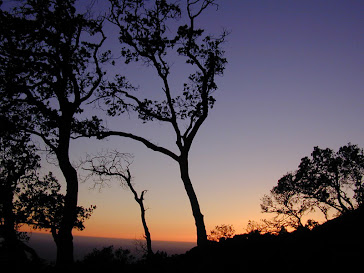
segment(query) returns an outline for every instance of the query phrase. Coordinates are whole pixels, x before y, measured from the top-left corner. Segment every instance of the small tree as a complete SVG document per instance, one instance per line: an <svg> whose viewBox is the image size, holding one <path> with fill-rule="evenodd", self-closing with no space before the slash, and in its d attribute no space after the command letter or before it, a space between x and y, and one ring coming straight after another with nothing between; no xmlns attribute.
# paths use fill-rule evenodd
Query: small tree
<svg viewBox="0 0 364 273"><path fill-rule="evenodd" d="M288 190L281 192L276 187L271 190L270 195L265 195L262 199L261 208L263 213L273 213L277 214L273 221L277 224L287 227L291 227L296 229L300 227L305 226L302 219L305 215L314 210L314 205L316 204L313 200L305 198L302 194L299 194L293 191ZM293 178L291 174L288 174L279 180L278 184L288 183L292 183Z"/></svg>
<svg viewBox="0 0 364 273"><path fill-rule="evenodd" d="M54 176L50 173L42 179L39 178L40 158L37 153L36 146L31 142L30 135L22 131L17 131L14 121L18 118L15 116L7 115L6 117L0 116L1 125L4 130L0 132L0 223L1 233L5 240L5 246L11 259L19 259L19 263L26 260L25 252L31 253L33 260L39 259L34 250L25 244L20 240L18 231L21 225L25 224L30 225L36 229L50 229L56 243L64 208L65 196L60 193L60 185ZM77 207L77 219L73 227L80 230L84 229L83 222L89 218L95 206L89 208Z"/></svg>
<svg viewBox="0 0 364 273"><path fill-rule="evenodd" d="M286 227L286 223L284 220L282 221L279 219L275 219L271 221L265 219L261 219L260 222L249 220L246 229L245 229L247 234L254 235L269 234L273 234L277 235L282 229Z"/></svg>
<svg viewBox="0 0 364 273"><path fill-rule="evenodd" d="M18 225L20 220L14 212L14 201L16 196L22 187L38 177L37 171L40 166L39 162L40 158L36 153L36 147L32 142L29 135L23 132L19 132L14 124L14 121L20 122L16 117L0 115L0 127L2 128L0 134L0 231L1 235L4 239L4 246L11 259L19 259L19 262L26 260L26 256L25 252L30 252L35 260L37 257L34 251L20 241L18 230Z"/></svg>
<svg viewBox="0 0 364 273"><path fill-rule="evenodd" d="M357 145L350 144L341 147L337 153L330 149L321 149L315 146L310 158L308 157L303 157L297 171L288 174L284 176L279 180L277 185L272 189L271 194L263 197L261 206L263 212L276 213L279 215L288 217L294 227L303 226L302 220L302 216L316 209L321 210L327 219L329 216L329 210L333 209L340 214L356 209L363 204L364 185L363 181L364 169L364 152Z"/></svg>
<svg viewBox="0 0 364 273"><path fill-rule="evenodd" d="M59 243L58 238L59 228L60 230L65 204L65 195L61 193L60 194L61 186L58 181L51 172L50 174L44 176L43 179L36 179L25 184L21 190L14 204L15 212L17 218L20 223L29 225L35 229L44 230L50 230L56 245ZM76 219L73 224L73 228L79 230L85 229L84 222L89 219L96 206L92 205L88 209L81 206L77 206L76 213Z"/></svg>
<svg viewBox="0 0 364 273"><path fill-rule="evenodd" d="M222 240L233 237L235 233L235 229L234 229L233 225L227 225L223 224L219 226L215 226L215 228L214 229L210 231L210 235L208 237L209 240L218 242L221 240Z"/></svg>
<svg viewBox="0 0 364 273"><path fill-rule="evenodd" d="M115 151L107 152L103 154L99 154L98 156L90 157L85 161L83 169L86 170L91 171L91 175L97 176L97 181L102 184L114 177L115 177L121 181L122 185L127 185L127 186L133 194L135 200L138 204L140 208L141 218L142 224L144 229L145 237L147 245L147 257L151 257L153 255L151 235L147 223L145 213L146 210L143 202L144 200L144 195L148 191L144 190L139 194L137 193L134 187L132 182L132 178L129 167L131 163L132 157L130 154L126 154Z"/></svg>

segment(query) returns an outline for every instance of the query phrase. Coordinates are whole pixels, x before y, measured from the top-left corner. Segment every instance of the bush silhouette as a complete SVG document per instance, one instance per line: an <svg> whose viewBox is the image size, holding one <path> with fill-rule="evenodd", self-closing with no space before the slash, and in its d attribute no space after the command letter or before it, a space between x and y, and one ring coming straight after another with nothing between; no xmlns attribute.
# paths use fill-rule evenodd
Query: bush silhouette
<svg viewBox="0 0 364 273"><path fill-rule="evenodd" d="M100 270L119 270L123 268L127 265L134 263L135 258L128 249L124 249L120 248L114 250L114 246L109 246L101 249L93 249L93 251L85 256L83 260L80 264L84 270L93 270L91 271Z"/></svg>

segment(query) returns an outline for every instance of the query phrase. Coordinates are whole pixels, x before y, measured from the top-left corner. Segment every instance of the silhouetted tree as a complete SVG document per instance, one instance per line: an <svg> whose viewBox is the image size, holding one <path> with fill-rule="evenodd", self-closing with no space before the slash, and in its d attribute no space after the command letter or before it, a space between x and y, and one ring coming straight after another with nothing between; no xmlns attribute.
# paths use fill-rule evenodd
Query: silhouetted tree
<svg viewBox="0 0 364 273"><path fill-rule="evenodd" d="M101 81L103 74L100 68L100 63L107 59L107 55L99 56L99 50L105 39L101 29L101 22L94 20L88 19L86 15L77 14L74 4L75 0L44 0L40 1L28 0L21 3L11 11L0 10L0 86L1 112L8 111L19 114L22 120L27 122L25 126L18 125L17 129L26 131L41 138L47 146L50 152L56 155L58 163L67 183L67 188L61 222L57 236L57 264L64 265L73 263L73 243L72 231L77 214L78 179L76 171L70 162L69 153L70 138L95 128L100 128L100 121L94 117L88 120L78 120L82 111L81 106L91 98ZM86 130L84 124L89 124Z"/></svg>
<svg viewBox="0 0 364 273"><path fill-rule="evenodd" d="M268 233L266 226L266 225L255 221L249 220L247 225L246 230L245 228L247 234L261 234Z"/></svg>
<svg viewBox="0 0 364 273"><path fill-rule="evenodd" d="M261 206L262 212L267 213L275 213L278 215L270 222L269 226L284 227L292 227L296 229L304 226L302 218L308 213L313 211L316 204L313 200L305 198L302 195L295 192L289 191L280 192L273 188L270 195L263 195ZM292 176L288 174L281 179L292 179ZM278 183L282 182L280 179Z"/></svg>
<svg viewBox="0 0 364 273"><path fill-rule="evenodd" d="M8 116L5 120L2 115L0 119L3 130L0 134L0 220L1 235L4 236L6 248L10 259L18 259L19 264L27 261L25 252L31 253L33 261L39 259L35 251L21 241L20 234L24 237L23 234L18 232L19 227L24 224L30 225L36 229L50 229L56 243L57 235L62 217L63 209L65 200L65 196L60 193L60 185L51 172L42 179L39 178L40 158L37 153L37 149L31 140L29 134L22 131L17 131L15 125L8 120L16 118ZM89 218L95 206L89 208L77 207L77 219L73 227L80 230L84 229L83 222Z"/></svg>
<svg viewBox="0 0 364 273"><path fill-rule="evenodd" d="M104 183L112 177L117 177L121 181L122 185L127 185L127 186L133 194L135 200L138 204L140 208L141 216L141 220L143 225L147 247L147 257L151 257L153 255L151 235L146 221L145 211L146 211L143 201L144 201L144 194L148 191L144 190L139 194L137 193L132 183L132 178L129 167L131 163L132 157L130 154L126 154L115 151L107 152L103 154L99 154L98 156L90 157L82 164L86 165L82 168L85 170L91 171L92 175L96 175L98 181L102 184Z"/></svg>
<svg viewBox="0 0 364 273"><path fill-rule="evenodd" d="M214 229L210 231L210 235L208 237L209 240L218 242L223 239L231 238L234 236L235 232L233 225L227 225L223 224L219 226L215 226L215 228Z"/></svg>
<svg viewBox="0 0 364 273"><path fill-rule="evenodd" d="M9 120L16 119L15 117L0 115L0 125L1 129L0 134L0 235L4 238L3 247L5 248L10 260L12 260L16 263L22 263L27 260L25 252L29 252L35 260L38 258L35 252L29 247L22 242L18 235L18 226L21 222L14 212L14 201L15 197L23 186L38 177L37 171L40 166L39 162L40 158L36 153L35 145L31 141L29 134L17 131L16 126Z"/></svg>
<svg viewBox="0 0 364 273"><path fill-rule="evenodd" d="M261 205L263 212L271 212L288 216L296 222L296 226L303 226L301 219L303 215L317 208L321 210L328 219L328 209L335 209L340 215L357 208L363 204L364 188L363 180L364 170L364 151L356 145L349 144L339 148L339 152L335 152L329 148L321 149L315 146L310 158L308 157L303 157L297 171L288 174L284 176L278 181L278 185L273 188L270 195L264 196Z"/></svg>
<svg viewBox="0 0 364 273"><path fill-rule="evenodd" d="M60 192L61 186L58 181L53 175L54 174L50 173L41 179L37 179L30 181L23 186L14 204L15 213L20 222L29 225L35 229L44 230L50 230L56 244L59 243L58 238L59 228L60 230L65 204L65 195ZM76 211L76 218L72 227L78 230L83 230L85 220L89 219L96 206L90 206L88 209L81 206L77 206Z"/></svg>
<svg viewBox="0 0 364 273"><path fill-rule="evenodd" d="M196 19L209 7L217 4L212 0L185 1L187 23L180 25L174 34L169 26L176 25L182 16L182 11L179 5L162 0L157 0L152 3L139 0L111 0L112 7L109 20L119 28L119 39L122 46L121 52L127 62L141 62L154 68L162 82L161 95L164 97L160 100L151 99L156 96L140 98L133 94L134 89L123 76L117 76L115 81L104 86L99 99L104 99L109 115L113 116L118 115L126 110L135 111L144 122L155 121L167 123L173 128L179 153L178 155L171 150L155 144L143 137L119 130L110 130L99 133L98 138L102 139L111 136L118 136L130 138L140 142L150 149L164 154L175 160L179 165L182 180L191 205L197 231L197 245L203 245L208 241L203 217L196 194L191 181L189 171L189 153L195 136L208 116L209 110L213 107L215 100L212 94L217 88L215 80L215 75L222 75L226 61L221 46L225 41L226 31L219 38L204 34L204 30L196 27ZM191 73L178 94L169 80L172 73L170 61L171 57L180 57L196 71Z"/></svg>

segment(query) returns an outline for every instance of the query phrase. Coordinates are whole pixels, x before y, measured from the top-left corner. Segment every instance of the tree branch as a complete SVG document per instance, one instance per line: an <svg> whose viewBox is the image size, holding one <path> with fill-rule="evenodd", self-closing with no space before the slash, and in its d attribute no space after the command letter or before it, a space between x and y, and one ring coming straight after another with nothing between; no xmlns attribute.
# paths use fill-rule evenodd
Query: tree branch
<svg viewBox="0 0 364 273"><path fill-rule="evenodd" d="M58 148L54 145L52 143L49 139L47 139L45 135L39 132L32 130L28 129L24 129L25 131L40 137L44 142L45 144L49 146L49 147L52 151L56 151L57 149Z"/></svg>
<svg viewBox="0 0 364 273"><path fill-rule="evenodd" d="M98 43L100 44L95 45L95 49L93 53L93 58L95 62L96 68L97 79L93 84L90 90L84 97L80 98L80 103L82 103L88 100L89 99L100 84L103 76L100 66L99 61L99 59L97 55L98 51L103 44L106 39L106 37L102 29L100 32L102 35L102 40Z"/></svg>
<svg viewBox="0 0 364 273"><path fill-rule="evenodd" d="M177 161L179 160L179 156L167 149L156 145L146 139L142 137L138 136L128 133L116 131L105 131L107 132L102 132L98 133L97 138L99 139L103 139L110 136L119 136L133 139L142 143L147 147L155 151L157 151L166 155Z"/></svg>

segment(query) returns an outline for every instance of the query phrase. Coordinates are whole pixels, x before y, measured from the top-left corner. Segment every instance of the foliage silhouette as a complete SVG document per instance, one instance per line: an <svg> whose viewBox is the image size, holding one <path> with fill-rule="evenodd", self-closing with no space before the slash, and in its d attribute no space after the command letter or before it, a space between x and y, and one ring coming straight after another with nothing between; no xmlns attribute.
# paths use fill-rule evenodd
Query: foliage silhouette
<svg viewBox="0 0 364 273"><path fill-rule="evenodd" d="M72 231L77 213L78 184L77 173L70 161L69 154L70 139L100 127L100 120L95 117L88 119L79 120L83 105L91 98L101 82L103 74L99 65L108 58L107 53L100 56L99 50L105 39L101 27L101 21L88 19L88 15L77 14L74 0L52 0L34 1L28 0L20 2L13 10L8 12L1 9L0 20L0 84L1 112L17 113L24 122L17 124L18 130L23 130L42 139L50 153L54 154L67 183L67 190L61 224L57 236L57 264L66 265L73 263L73 254Z"/></svg>
<svg viewBox="0 0 364 273"><path fill-rule="evenodd" d="M129 250L120 248L114 250L114 246L108 246L110 247L105 247L100 250L98 249L93 249L93 251L85 256L79 266L81 265L80 269L93 272L101 270L103 271L118 270L124 269L126 265L131 264L135 261L135 257L131 253Z"/></svg>
<svg viewBox="0 0 364 273"><path fill-rule="evenodd" d="M140 208L141 218L142 223L144 230L146 242L146 247L147 257L153 256L152 244L151 235L147 223L145 214L146 210L144 204L144 196L147 191L143 190L139 195L133 186L131 173L129 167L133 158L132 155L119 152L115 150L110 152L100 153L96 156L88 156L83 165L83 169L86 170L91 171L91 176L97 176L95 183L101 183L101 186L107 181L114 177L115 177L120 181L122 185L126 185L130 190L133 194L135 200L138 204Z"/></svg>
<svg viewBox="0 0 364 273"><path fill-rule="evenodd" d="M0 232L1 236L4 240L2 247L7 253L8 258L3 259L16 264L20 264L27 261L27 253L29 253L33 260L40 260L33 249L23 243L24 234L19 232L18 230L22 220L15 212L14 200L23 187L38 177L37 170L41 167L39 163L40 159L36 152L36 148L30 138L29 134L17 131L14 121L18 118L7 113L0 115L0 126L2 129L0 133Z"/></svg>
<svg viewBox="0 0 364 273"><path fill-rule="evenodd" d="M291 221L287 221L287 219L285 218L274 217L274 218L269 220L267 219L261 219L259 222L250 220L248 222L246 229L247 234L260 234L258 235L268 234L277 235L288 232L288 230L292 230L292 228ZM294 229L300 229L305 228L311 230L319 225L320 224L316 221L309 218L304 226L297 227Z"/></svg>
<svg viewBox="0 0 364 273"><path fill-rule="evenodd" d="M50 230L56 244L58 244L58 235L61 224L65 203L65 194L60 193L61 187L57 179L53 175L51 172L42 179L39 179L29 182L23 187L14 204L15 211L18 218L21 219L21 222L29 225L36 229L43 230L41 229ZM90 218L92 213L97 206L90 206L88 209L81 206L77 206L76 213L76 218L72 228L79 230L84 230L84 221Z"/></svg>
<svg viewBox="0 0 364 273"><path fill-rule="evenodd" d="M272 265L287 268L298 268L305 270L313 270L328 271L342 269L353 271L357 269L363 254L364 234L357 228L364 224L364 207L360 205L358 209L353 210L312 229L304 228L291 232L282 232L278 234L252 232L248 234L240 234L217 243L210 241L207 245L195 247L183 254L169 256L164 253L156 252L151 259L133 259L129 251L122 249L119 255L112 247L94 250L92 255L88 255L82 260L73 265L72 270L81 272L89 270L93 271L104 270L112 272L217 272L255 270L272 270ZM53 266L46 267L38 266L37 272L55 272Z"/></svg>
<svg viewBox="0 0 364 273"><path fill-rule="evenodd" d="M202 245L208 242L203 215L201 212L198 200L189 175L189 153L195 136L208 116L209 110L213 107L215 100L212 94L217 88L215 77L223 74L226 62L221 47L225 40L227 33L225 32L219 37L204 35L204 30L196 27L196 20L208 7L216 5L213 0L186 1L186 10L183 12L179 4L165 1L156 1L152 4L142 0L112 0L111 14L109 20L119 28L119 40L121 44L121 53L126 63L135 62L141 62L154 68L162 82L161 93L164 99L156 100L152 96L141 99L133 92L137 90L122 76L117 76L115 80L102 86L99 101L103 101L109 115L116 116L126 111L135 111L143 122L156 121L166 123L172 127L176 137L176 144L180 155L164 147L155 144L143 137L122 131L105 130L97 135L101 139L111 136L117 136L130 138L142 143L150 149L164 154L175 160L179 165L181 178L188 196L195 221L197 233L197 244ZM190 74L180 93L176 95L170 82L171 71L170 57L180 57L191 67L196 70ZM179 26L174 34L169 25L177 24L183 13L186 17L187 23Z"/></svg>
<svg viewBox="0 0 364 273"><path fill-rule="evenodd" d="M286 224L285 222L277 221L270 221L265 219L261 219L260 222L249 220L246 229L247 234L256 234L260 235L265 234L269 234L278 235L281 231L282 229L286 229Z"/></svg>
<svg viewBox="0 0 364 273"><path fill-rule="evenodd" d="M232 238L234 236L235 232L233 225L227 225L223 224L219 226L215 226L215 228L214 229L210 231L210 235L208 235L208 238L209 240L218 242L222 240L224 240L228 238Z"/></svg>
<svg viewBox="0 0 364 273"><path fill-rule="evenodd" d="M65 200L65 196L60 193L60 185L51 172L42 179L39 174L40 164L40 158L37 153L37 149L31 140L29 133L22 131L18 131L12 120L16 119L16 115L4 117L2 114L1 121L4 129L0 134L0 223L1 235L5 240L2 246L7 253L6 261L16 260L16 264L21 266L29 262L27 257L30 255L32 261L40 261L36 252L26 244L24 239L28 239L24 232L19 232L19 228L24 224L30 225L37 229L50 229L56 242L58 232L62 216ZM93 206L88 209L81 207L77 207L77 219L73 226L81 230L84 228L83 223L91 214L95 207Z"/></svg>
<svg viewBox="0 0 364 273"><path fill-rule="evenodd" d="M318 208L328 218L330 209L334 209L337 213L342 214L352 211L363 204L364 185L363 181L364 169L364 151L356 145L348 144L341 147L337 153L330 149L321 149L315 146L310 158L306 157L302 158L298 170L287 174L278 181L278 185L273 188L270 194L263 197L261 207L263 212L271 213L275 213L284 218L288 225L297 228L303 226L302 217L306 214Z"/></svg>

